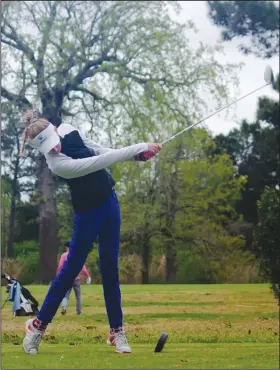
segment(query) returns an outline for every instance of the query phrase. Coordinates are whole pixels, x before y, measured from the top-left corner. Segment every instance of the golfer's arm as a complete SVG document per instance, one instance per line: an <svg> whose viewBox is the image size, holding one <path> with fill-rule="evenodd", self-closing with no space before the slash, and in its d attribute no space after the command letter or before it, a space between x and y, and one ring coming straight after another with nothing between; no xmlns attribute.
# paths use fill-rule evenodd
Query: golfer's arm
<svg viewBox="0 0 280 370"><path fill-rule="evenodd" d="M114 149L103 147L92 140L88 138L84 135L82 131L75 127L70 124L61 124L58 129L58 133L62 136L66 135L72 132L73 131L77 131L86 146L94 150L97 155L100 155L105 153L109 151L114 151Z"/></svg>
<svg viewBox="0 0 280 370"><path fill-rule="evenodd" d="M84 265L82 269L82 274L87 278L91 277L90 276L90 275L85 265Z"/></svg>
<svg viewBox="0 0 280 370"><path fill-rule="evenodd" d="M115 149L104 147L85 137L83 137L84 144L88 147L94 150L94 151L97 155L101 155L106 153L108 152L112 152L116 150L117 149ZM136 158L132 157L128 159L128 161L135 160L135 159Z"/></svg>
<svg viewBox="0 0 280 370"><path fill-rule="evenodd" d="M116 150L115 149L104 147L96 143L92 140L86 137L83 133L78 130L79 134L83 141L86 146L94 150L97 155L101 155L111 151L111 152Z"/></svg>
<svg viewBox="0 0 280 370"><path fill-rule="evenodd" d="M59 273L64 263L64 259L61 255L59 262L56 273L56 275Z"/></svg>
<svg viewBox="0 0 280 370"><path fill-rule="evenodd" d="M115 151L115 149L104 147L98 144L84 135L80 130L70 125L67 125L68 129L70 128L72 131L72 129L77 130L85 145L90 148L93 149L96 155L101 155L106 153ZM135 160L135 158L133 157L129 159L127 160ZM66 125L67 124L63 125L66 126Z"/></svg>
<svg viewBox="0 0 280 370"><path fill-rule="evenodd" d="M90 173L95 172L108 167L116 163L128 161L132 159L136 155L140 153L148 150L148 143L140 143L123 148L119 149L112 150L100 155L87 158L77 159L73 159L69 157L65 156L56 156L56 155L47 157L47 162L50 169L54 174L63 178L68 179L84 176Z"/></svg>

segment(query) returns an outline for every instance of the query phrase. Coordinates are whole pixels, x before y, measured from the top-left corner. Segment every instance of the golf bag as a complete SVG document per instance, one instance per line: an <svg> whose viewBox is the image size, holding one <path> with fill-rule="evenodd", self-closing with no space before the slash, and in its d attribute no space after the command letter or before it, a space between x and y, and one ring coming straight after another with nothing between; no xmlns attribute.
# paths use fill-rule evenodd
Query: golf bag
<svg viewBox="0 0 280 370"><path fill-rule="evenodd" d="M0 276L8 282L6 291L8 294L8 296L2 307L3 308L7 301L13 302L13 316L32 316L37 315L38 311L39 304L37 300L33 297L29 290L21 285L15 278L11 278L8 274L5 273Z"/></svg>

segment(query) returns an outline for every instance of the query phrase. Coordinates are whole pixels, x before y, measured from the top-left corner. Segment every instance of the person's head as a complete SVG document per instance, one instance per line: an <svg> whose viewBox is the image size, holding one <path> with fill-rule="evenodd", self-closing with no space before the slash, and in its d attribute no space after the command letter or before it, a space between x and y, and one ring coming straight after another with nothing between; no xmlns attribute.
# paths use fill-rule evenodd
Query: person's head
<svg viewBox="0 0 280 370"><path fill-rule="evenodd" d="M50 153L56 154L60 153L61 149L61 145L60 140L56 127L47 120L43 118L40 118L38 112L31 109L24 110L24 119L26 126L23 133L23 141L22 148L21 152L23 153L25 143L40 151L43 155Z"/></svg>
<svg viewBox="0 0 280 370"><path fill-rule="evenodd" d="M64 246L66 250L67 252L71 246L71 242L70 241L66 241L64 244Z"/></svg>

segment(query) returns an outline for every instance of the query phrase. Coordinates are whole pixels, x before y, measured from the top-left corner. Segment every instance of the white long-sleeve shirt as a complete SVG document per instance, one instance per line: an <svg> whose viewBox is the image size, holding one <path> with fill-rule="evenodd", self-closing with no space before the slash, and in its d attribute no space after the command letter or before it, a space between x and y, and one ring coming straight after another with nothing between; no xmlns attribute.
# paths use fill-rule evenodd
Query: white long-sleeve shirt
<svg viewBox="0 0 280 370"><path fill-rule="evenodd" d="M76 128L69 124L61 124L58 128L58 133L62 138L66 135L73 131L78 131L80 136L87 147L92 148L97 155L89 158L73 159L61 153L57 154L50 153L45 156L48 167L53 173L65 179L71 179L81 177L108 167L116 163L132 160L134 156L143 152L148 151L148 143L141 143L118 149L104 148L93 141L87 138Z"/></svg>

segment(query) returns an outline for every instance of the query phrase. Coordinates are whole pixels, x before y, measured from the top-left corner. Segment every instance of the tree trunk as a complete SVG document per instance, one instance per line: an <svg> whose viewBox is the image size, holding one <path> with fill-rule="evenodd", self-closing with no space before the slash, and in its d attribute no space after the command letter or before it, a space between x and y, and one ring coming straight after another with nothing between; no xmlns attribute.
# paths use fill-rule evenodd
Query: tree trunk
<svg viewBox="0 0 280 370"><path fill-rule="evenodd" d="M11 201L10 211L9 218L8 234L7 249L7 257L9 258L13 258L13 253L14 235L14 228L15 220L16 202L16 198L12 194Z"/></svg>
<svg viewBox="0 0 280 370"><path fill-rule="evenodd" d="M177 254L176 247L173 245L169 245L169 246L166 250L166 283L176 283L177 263Z"/></svg>
<svg viewBox="0 0 280 370"><path fill-rule="evenodd" d="M175 167L173 173L171 177L171 186L170 203L169 207L170 207L166 222L167 227L165 230L165 235L167 236L167 240L170 240L166 246L166 274L165 278L167 283L176 283L177 263L177 252L175 243L173 238L174 234L176 218L176 209L178 197L178 188L179 184L178 173L178 167L175 161ZM181 147L179 147L176 156L176 160L179 159L180 154L181 150Z"/></svg>
<svg viewBox="0 0 280 370"><path fill-rule="evenodd" d="M47 284L56 276L57 262L58 243L57 236L56 211L55 188L55 184L53 176L46 163L45 156L40 156L39 163L38 186L39 202L40 206L39 213L39 232L40 254L40 258L38 278L40 283ZM42 101L43 107L44 105L42 116L48 119L51 123L57 127L61 124L60 108L63 100L57 101L56 100L54 105L49 104L49 101L52 101L52 97L47 96Z"/></svg>
<svg viewBox="0 0 280 370"><path fill-rule="evenodd" d="M56 211L55 190L55 185L53 177L46 163L44 156L40 156L39 163L39 176L38 189L40 206L39 217L40 220L39 229L40 257L38 280L43 284L47 284L56 276L57 260L57 252L58 248L57 239Z"/></svg>
<svg viewBox="0 0 280 370"><path fill-rule="evenodd" d="M1 256L2 258L7 257L7 243L6 236L7 232L6 227L6 208L2 205L1 204L2 209L1 216ZM1 271L3 271L2 268Z"/></svg>
<svg viewBox="0 0 280 370"><path fill-rule="evenodd" d="M18 158L15 164L14 176L13 178L11 192L11 201L9 219L8 235L7 250L7 257L12 259L13 255L14 233L15 225L15 218L16 206L17 188L19 165L19 158Z"/></svg>
<svg viewBox="0 0 280 370"><path fill-rule="evenodd" d="M149 266L150 248L149 241L145 241L145 238L144 241L142 249L142 284L149 284Z"/></svg>

